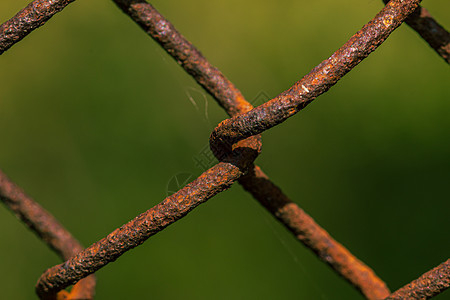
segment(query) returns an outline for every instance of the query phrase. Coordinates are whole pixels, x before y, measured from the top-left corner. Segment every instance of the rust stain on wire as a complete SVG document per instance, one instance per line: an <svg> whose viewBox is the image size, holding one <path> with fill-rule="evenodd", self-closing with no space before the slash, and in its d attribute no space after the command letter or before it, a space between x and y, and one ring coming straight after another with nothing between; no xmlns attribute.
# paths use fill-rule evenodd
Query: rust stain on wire
<svg viewBox="0 0 450 300"><path fill-rule="evenodd" d="M29 4L12 18L1 25L0 26L0 55L25 37L34 30L45 24L52 16L61 11L69 4L76 0L35 0Z"/></svg>
<svg viewBox="0 0 450 300"><path fill-rule="evenodd" d="M67 261L46 271L39 280L36 290L42 299L68 298L73 299L90 299L93 295L95 280L92 276L82 279L120 256L127 251L141 244L147 239L184 216L190 211L216 194L229 188L232 183L237 180L304 244L358 289L369 299L380 299L386 297L389 291L383 281L378 278L372 270L356 258L345 248L337 242L308 215L284 195L253 162L261 150L260 133L282 122L299 111L321 94L325 92L342 77L373 51L411 14L407 21L448 63L449 59L449 33L434 21L425 9L418 7L419 0L392 1L369 23L336 52L288 90L269 102L254 109L244 98L238 89L217 69L165 19L149 4L142 0L114 0L114 2L150 35L190 74L210 93L232 118L220 123L211 136L211 148L221 162L207 171L184 188L83 251L81 246L51 215L30 199L0 172L0 198L32 229ZM37 1L31 3L14 17L0 26L0 54L38 27L43 25L48 19L73 1ZM387 299L400 299L413 295L426 298L441 292L449 286L449 260L412 283L391 295ZM70 295L64 292L56 294L62 289L78 281Z"/></svg>
<svg viewBox="0 0 450 300"><path fill-rule="evenodd" d="M243 186L249 192L289 230L293 233L295 237L318 256L322 261L326 263L356 288L368 299L382 299L389 295L389 290L384 282L366 265L350 253L346 248L336 241L305 212L296 204L291 201L277 186L272 183L259 167L255 166L248 174L240 178L239 181Z"/></svg>
<svg viewBox="0 0 450 300"><path fill-rule="evenodd" d="M242 142L243 147L237 147L229 157L227 162L221 162L205 172L195 180L176 193L172 195L159 204L138 216L134 219L113 232L103 239L95 243L64 263L53 267L45 272L41 277L36 287L36 292L42 299L53 296L60 290L93 273L107 264L114 261L127 251L143 243L150 237L185 216L196 207L217 194L229 188L243 174L260 152L260 141L256 137Z"/></svg>
<svg viewBox="0 0 450 300"><path fill-rule="evenodd" d="M435 268L429 271L424 274L419 278L406 285L398 290L385 299L388 300L417 299L429 299L441 293L450 287L450 259Z"/></svg>
<svg viewBox="0 0 450 300"><path fill-rule="evenodd" d="M117 259L120 255L144 242L148 238L184 216L191 210L211 197L227 188L244 173L249 163L253 162L260 150L260 144L255 140L255 148L248 147L247 143L252 144L251 140L238 141L244 139L240 137L227 143L223 141L219 144L223 153L231 153L223 158L230 161L220 163L203 174L197 179L175 194L167 198L161 203L112 233L104 239L96 243L72 259L63 264L51 268L42 275L36 289L40 296L54 293L61 289L94 272L108 263ZM400 25L403 20L417 5L421 1L406 1L401 5L395 2L386 6L381 13L360 32L347 43L347 47L359 46L358 51L364 50L369 53L358 60L350 58L350 67L347 72L386 39L390 32ZM335 59L344 59L343 64L349 64L348 55L345 55L345 49L341 48L340 51L344 51L344 57L339 52ZM133 5L142 5L142 1L133 1ZM219 148L212 147L217 155ZM222 168L229 168L220 175ZM167 23L162 22L163 27L168 27ZM368 35L372 34L376 37L367 37L364 33ZM249 137L259 133L255 133L247 136ZM355 50L351 48L350 53ZM303 84L302 88L307 89Z"/></svg>
<svg viewBox="0 0 450 300"><path fill-rule="evenodd" d="M283 194L281 190L272 183L259 167L252 168L249 174L238 181L248 191L302 242L343 277L370 299L380 299L386 297L390 293L384 282L376 276L372 270L356 258L346 249L335 241L321 228L300 208ZM190 42L183 37L170 22L166 19L151 5L141 0L138 5L134 1L126 0L113 0L116 4L138 24L154 39L190 74L194 74L193 76L202 87L213 96L218 103L232 116L243 113L253 108L251 104L244 100L242 95L226 77L216 68L211 65ZM321 234L308 235L308 239L300 238L299 232L317 232ZM280 218L279 212L283 209L287 209L290 213ZM334 247L323 247L324 241ZM219 159L224 156L221 152ZM218 78L221 84L216 83ZM301 222L298 220L311 220Z"/></svg>
<svg viewBox="0 0 450 300"><path fill-rule="evenodd" d="M0 170L0 200L24 223L34 232L51 248L64 260L67 260L85 248L48 212L27 195ZM95 277L92 275L82 280L74 286L70 294L64 291L59 296L66 296L72 299L93 299L95 292Z"/></svg>
<svg viewBox="0 0 450 300"><path fill-rule="evenodd" d="M210 142L212 150L228 147L235 142L253 135L259 134L283 122L297 113L319 96L329 90L339 80L385 41L388 37L406 18L411 13L416 9L421 0L393 0L388 3L377 15L329 58L320 64L288 90L271 100L244 114L222 121L215 129L211 135Z"/></svg>
<svg viewBox="0 0 450 300"><path fill-rule="evenodd" d="M205 90L213 96L226 111L231 116L250 110L252 107L244 98L238 89L216 68L208 62L198 49L197 49L178 32L170 22L163 17L160 13L144 0L113 0L117 5L120 8L134 20L139 26L159 43Z"/></svg>
<svg viewBox="0 0 450 300"><path fill-rule="evenodd" d="M450 33L437 22L425 8L419 6L405 21L406 25L407 24L419 34L447 63L450 63ZM382 0L386 5L389 1L387 0Z"/></svg>

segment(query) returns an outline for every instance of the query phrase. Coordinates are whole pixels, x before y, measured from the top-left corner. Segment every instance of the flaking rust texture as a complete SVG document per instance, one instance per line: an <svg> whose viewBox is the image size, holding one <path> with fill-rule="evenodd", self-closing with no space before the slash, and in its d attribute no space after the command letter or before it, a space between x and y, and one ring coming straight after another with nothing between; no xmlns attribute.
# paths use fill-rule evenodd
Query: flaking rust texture
<svg viewBox="0 0 450 300"><path fill-rule="evenodd" d="M21 220L64 260L67 260L79 252L84 249L80 243L48 212L27 195L0 170L0 200ZM92 275L78 282L72 289L70 294L64 291L59 294L69 296L73 299L93 299L95 292L95 277ZM55 299L56 295L53 295L47 299Z"/></svg>
<svg viewBox="0 0 450 300"><path fill-rule="evenodd" d="M176 193L169 197L162 202L111 233L106 237L92 245L64 263L53 267L45 272L41 277L36 287L37 294L43 299L51 298L60 290L93 273L107 264L114 261L127 251L140 245L151 236L185 216L196 207L217 194L229 188L243 173L245 168L249 166L260 150L260 142L253 138L245 143L246 147L236 149L234 154L229 156L229 162L222 162L208 170L195 180Z"/></svg>
<svg viewBox="0 0 450 300"><path fill-rule="evenodd" d="M406 285L398 290L385 299L388 300L418 299L429 299L441 293L450 287L450 259L435 268L427 272L417 279Z"/></svg>
<svg viewBox="0 0 450 300"><path fill-rule="evenodd" d="M448 63L450 63L450 34L438 23L433 19L427 10L423 8L418 8L408 19L407 17L406 23L422 36L421 37Z"/></svg>
<svg viewBox="0 0 450 300"><path fill-rule="evenodd" d="M77 257L62 265L57 266L44 273L37 287L38 293L43 294L54 292L93 272L109 262L114 260L128 250L138 245L151 236L182 217L195 207L217 193L215 184L203 186L199 178L157 206L114 232L106 238L90 247ZM294 102L295 97L291 98L292 94L302 97L301 91L309 94L311 100L327 90L344 75L386 39L390 32L395 29L408 14L408 5L396 7L396 3L388 6L370 23L360 32L353 37L355 43L348 43L335 54L331 64L325 65L325 73L323 82L315 78L310 83L309 87L304 84L297 84L287 92L288 96L269 108L263 106L264 113L274 112L285 119L297 112L299 107L303 108L309 101L303 101L299 104ZM183 38L180 42L178 34L173 27L150 7L150 11L144 12L149 8L147 4L141 1L119 1L114 1L146 30L153 37L164 47L175 47L168 51L200 84L214 96L221 93L221 89L230 84L220 72L205 81L203 74L214 70L195 48L184 46L187 41ZM212 138L211 147L216 155L220 152L230 154L224 156L224 162L217 165L225 164L230 167L229 172L237 172L237 176L231 179L223 189L227 188L232 182L240 177L259 152L260 151L251 146L256 143L260 146L260 141L242 140L258 133L249 134L243 137L240 131L246 132L246 120L255 121L246 114L243 122L237 122L239 131L235 139L223 138L219 136L216 144ZM217 101L233 116L250 108L239 93L240 97L225 97L223 102ZM309 220L310 231L309 236L314 236L313 232L320 232L326 241L332 238L322 229L312 226L312 219L304 213L303 220ZM311 243L312 249L323 259L330 261L329 254L322 254L321 236L317 235L317 242ZM347 70L338 69L327 85L328 72L337 66L332 64L341 59L343 64L347 64ZM345 277L352 272L341 266L342 260L336 259L335 269ZM270 119L253 125L259 133L270 127ZM327 248L330 253L347 251L346 255L351 255L342 245L337 244ZM355 51L365 50L367 54L355 60L351 53L356 45L360 47ZM156 218L151 216L159 212L166 214L162 225L159 221L161 216ZM178 201L178 205L174 207L172 203L177 194L186 195ZM361 264L360 268L362 273L369 270L369 275L364 277L375 276L371 270ZM380 290L384 297L388 292L380 280ZM126 240L126 232L136 238L132 240ZM213 79L221 78L222 85L215 83ZM182 204L188 199L190 195L197 195L192 200ZM295 220L296 215L289 215L289 209L285 215ZM243 104L246 108L233 110L234 106L238 107ZM147 21L153 19L157 21L154 26ZM302 234L298 234L298 239L306 241ZM204 192L209 196L198 194L199 189ZM413 5L420 1L405 1ZM376 38L364 36L361 32L371 36L375 34ZM315 70L323 71L320 64ZM241 159L248 154L251 159ZM292 223L302 223L301 219ZM146 228L150 222L152 229ZM234 99L230 104L228 99ZM289 107L293 102L295 107ZM126 230L135 228L132 232ZM214 83L209 86L211 79ZM351 263L355 262L352 256ZM206 172L212 171L215 167Z"/></svg>
<svg viewBox="0 0 450 300"><path fill-rule="evenodd" d="M375 17L329 58L320 64L288 90L271 100L246 113L221 122L211 135L210 142L213 148L218 148L217 144L232 144L241 139L261 133L266 130L283 122L304 108L316 98L330 89L340 79L357 65L386 40L389 35L419 6L420 0L406 1L397 1L393 0L388 3Z"/></svg>
<svg viewBox="0 0 450 300"><path fill-rule="evenodd" d="M282 122L302 109L317 97L326 91L380 45L403 21L407 15L411 14L406 21L415 30L448 62L449 58L449 35L415 0L392 1L369 23L328 59L323 62L290 89L271 101L255 109L244 98L238 89L191 44L161 15L149 4L142 0L112 0L137 23L169 53L207 92L211 94L233 119L226 120L216 128L211 137L211 148L220 162L187 186L85 250L52 216L29 198L0 172L0 198L20 218L68 262L45 271L35 289L42 299L92 299L94 292L95 279L91 276L82 279L120 256L127 251L141 244L150 237L186 215L193 209L218 193L227 189L237 180L271 213L306 246L369 299L382 299L388 295L389 291L383 281L376 276L374 272L334 239L297 205L284 195L253 162L262 149L260 133ZM0 55L33 30L42 25L52 16L74 1L47 0L43 1L34 1L10 20L0 26ZM391 295L386 299L428 299L449 287L449 260ZM69 293L60 290L80 280Z"/></svg>
<svg viewBox="0 0 450 300"><path fill-rule="evenodd" d="M22 39L34 30L43 25L54 15L64 9L69 4L76 0L35 0L19 12L12 18L0 26L0 55Z"/></svg>
<svg viewBox="0 0 450 300"><path fill-rule="evenodd" d="M344 247L336 241L305 212L282 193L280 189L272 183L259 167L254 167L249 173L239 179L239 181L243 186L247 190L288 229L293 233L296 238L317 255L320 259L331 267L339 274L348 281L356 288L368 299L382 299L389 295L389 290L384 282L377 277L373 270L359 260Z"/></svg>
<svg viewBox="0 0 450 300"><path fill-rule="evenodd" d="M204 56L176 30L172 24L167 20L151 5L145 1L141 0L114 0L115 3L138 24L146 32L168 52L206 91L212 95L227 112L231 116L250 110L252 107L244 98L238 89L216 68L208 62Z"/></svg>
<svg viewBox="0 0 450 300"><path fill-rule="evenodd" d="M450 33L437 22L425 8L419 6L411 15L409 15L405 22L407 24L419 34L436 52L439 55L448 63L450 63ZM387 0L382 0L386 5L389 1Z"/></svg>
<svg viewBox="0 0 450 300"><path fill-rule="evenodd" d="M133 1L121 1L115 0L119 7L137 23L154 39L177 61L187 61L191 63L179 63L189 74L191 69L196 69L195 78L231 116L249 111L253 106L244 99L241 94L220 71L215 68L205 59L199 59L198 50L188 41L161 15L149 4L141 2L133 7ZM336 250L331 253L325 249L319 249L315 246L321 244L313 239L319 236L310 235L311 242L307 243L305 238L298 240L315 253L322 253L321 259L327 263L344 278L357 288L363 294L370 299L381 299L389 294L389 290L381 279L377 277L373 271L358 260L346 249L342 246L332 248ZM295 232L311 232L311 222L292 222L286 213L282 219L278 215L280 207L290 207L290 211L294 212L291 216L298 216L298 212L302 211L302 219L311 218L275 186L265 174L264 178L255 174L263 173L259 167L254 167L258 172L253 171L253 165L248 175L238 182L249 192L272 214L279 219L282 224L295 234ZM225 148L214 149L215 156L221 161L227 156L233 145L228 144ZM322 229L320 231L325 233L320 236L322 241L327 238L331 240L329 244L337 243ZM216 84L212 79L221 78L222 84ZM201 66L194 66L201 60ZM348 257L348 259L337 259L340 257ZM313 226L318 227L316 223L312 222ZM284 206L277 206L282 202ZM228 96L231 91L232 97ZM238 101L235 99L243 99Z"/></svg>

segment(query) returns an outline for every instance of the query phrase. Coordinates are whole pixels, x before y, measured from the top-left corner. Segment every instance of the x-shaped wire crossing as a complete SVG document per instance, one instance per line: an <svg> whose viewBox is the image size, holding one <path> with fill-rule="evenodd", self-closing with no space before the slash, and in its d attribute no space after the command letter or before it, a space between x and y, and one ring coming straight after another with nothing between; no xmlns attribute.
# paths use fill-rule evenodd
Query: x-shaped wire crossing
<svg viewBox="0 0 450 300"><path fill-rule="evenodd" d="M29 197L0 170L0 199L28 226L66 261L47 270L38 281L36 291L41 299L93 299L95 292L95 272L107 264L183 217L196 207L230 187L236 180L302 243L364 295L368 299L427 299L442 292L450 286L450 259L443 263L414 281L395 292L391 293L384 282L366 265L335 240L303 210L283 193L254 162L261 151L261 134L296 114L316 98L328 90L387 39L396 28L405 22L418 32L446 62L450 63L450 34L432 18L426 10L419 6L420 0L403 0L383 1L387 4L377 15L330 57L325 60L290 88L273 99L255 108L248 102L237 88L216 68L154 8L144 0L113 0L119 8L165 49L224 109L231 116L216 127L210 136L210 146L219 162L183 188L86 249L50 214ZM75 0L35 0L11 19L0 26L0 55L35 29L41 26L55 14ZM63 289L75 283L70 293Z"/></svg>

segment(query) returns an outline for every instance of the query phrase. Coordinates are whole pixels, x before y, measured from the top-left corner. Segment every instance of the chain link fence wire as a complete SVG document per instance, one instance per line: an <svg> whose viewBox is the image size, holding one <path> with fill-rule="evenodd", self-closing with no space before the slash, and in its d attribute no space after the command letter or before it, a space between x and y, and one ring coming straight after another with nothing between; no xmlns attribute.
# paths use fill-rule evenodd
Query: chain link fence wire
<svg viewBox="0 0 450 300"><path fill-rule="evenodd" d="M290 88L273 99L255 108L245 99L241 92L159 13L147 2L140 0L114 0L118 7L164 48L218 103L231 117L218 125L211 134L210 146L219 162L180 190L170 195L162 202L111 233L85 250L56 219L30 198L4 175L0 172L0 198L21 220L66 261L44 272L38 282L35 290L41 299L92 299L94 295L95 279L92 274L109 263L114 261L127 251L140 245L152 236L183 217L198 206L228 188L237 181L301 242L368 299L427 299L440 293L449 287L450 272L447 261L399 290L391 294L385 283L370 268L334 239L302 209L285 195L254 162L261 151L261 133L283 122L297 113L319 96L328 90L386 40L393 31L405 21L448 63L450 50L449 33L433 19L427 11L419 6L420 0L391 1L369 22L329 58L325 60ZM0 54L8 49L73 1L34 1L10 20L0 26ZM63 290L71 285L75 285L70 292Z"/></svg>

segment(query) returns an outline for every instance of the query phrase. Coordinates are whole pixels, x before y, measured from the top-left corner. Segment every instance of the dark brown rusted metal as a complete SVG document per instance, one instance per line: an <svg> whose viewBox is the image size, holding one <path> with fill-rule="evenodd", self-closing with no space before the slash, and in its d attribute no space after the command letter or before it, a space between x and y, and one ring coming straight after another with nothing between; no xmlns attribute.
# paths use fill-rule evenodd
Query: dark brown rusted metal
<svg viewBox="0 0 450 300"><path fill-rule="evenodd" d="M212 150L225 148L237 141L263 132L268 129L283 122L300 111L320 95L326 92L340 79L357 65L387 39L387 38L417 7L422 0L392 0L367 24L329 58L320 64L288 90L271 100L244 114L222 121L211 134L210 142Z"/></svg>
<svg viewBox="0 0 450 300"><path fill-rule="evenodd" d="M388 300L419 299L429 299L441 293L450 287L450 259L435 268L427 272L417 279L408 284L396 291L385 299Z"/></svg>
<svg viewBox="0 0 450 300"><path fill-rule="evenodd" d="M150 237L189 213L193 209L218 193L225 190L237 179L248 190L302 242L364 294L369 299L380 299L388 296L388 289L372 270L357 259L346 249L338 243L309 216L281 192L253 162L261 150L260 133L282 122L299 111L321 94L325 92L342 77L379 46L389 35L418 6L419 0L393 0L369 23L328 59L322 63L290 89L271 101L254 109L244 98L237 88L218 70L214 67L166 20L149 4L141 0L113 0L116 4L134 20L175 58L177 62L203 86L233 118L223 121L211 135L211 147L221 162L204 173L191 183L159 204L113 232L103 239L77 254L64 263L47 270L40 279L35 290L42 299L55 299L58 291L87 276L120 256L127 251L141 244ZM38 27L72 1L35 1L9 21L0 26L0 54L6 50L32 30ZM435 37L436 46L435 50L444 57L448 44L442 44L443 37ZM442 277L435 280L433 290L438 293L443 285L448 286L448 270L447 279L439 281ZM435 25L420 21L416 25L431 32ZM67 297L73 298L80 286L81 280ZM34 8L33 3L43 4ZM57 295L65 298L64 292ZM250 168L249 174L243 176ZM23 221L28 220L24 214Z"/></svg>
<svg viewBox="0 0 450 300"><path fill-rule="evenodd" d="M0 55L22 39L34 30L45 24L52 16L61 11L69 4L76 0L35 0L20 11L12 18L1 25L0 26Z"/></svg>
<svg viewBox="0 0 450 300"><path fill-rule="evenodd" d="M243 186L249 192L270 212L289 230L293 233L295 237L318 256L318 258L327 264L339 274L348 281L368 299L382 299L389 295L389 290L384 282L375 274L373 270L366 265L349 252L346 248L336 241L322 228L302 209L288 198L277 186L272 183L259 167L255 166L248 174L240 178L239 181Z"/></svg>
<svg viewBox="0 0 450 300"><path fill-rule="evenodd" d="M261 170L258 166L238 181L265 207L289 229L298 239L319 256L324 261L365 295L369 299L380 299L386 297L390 293L384 282L376 276L372 270L357 259L346 249L335 241L321 228L300 208L278 189ZM195 79L225 109L230 116L244 113L253 107L221 72L210 64L203 56L199 56L199 51L175 29L173 25L149 4L139 0L139 5L133 6L134 1L126 0L114 0L122 10L127 14L137 23L153 38L178 62L182 56L183 62L179 64L191 75L195 69ZM300 238L298 232L317 232L317 235L309 234L308 239ZM281 219L278 212L287 207L291 210L291 214L284 214ZM312 220L309 222L299 222L295 220ZM324 244L333 245L333 247L323 247ZM216 78L220 79L221 84L217 84ZM288 216L296 216L292 221ZM226 154L221 153L219 160Z"/></svg>
<svg viewBox="0 0 450 300"><path fill-rule="evenodd" d="M106 238L97 243L64 264L52 268L42 275L37 287L37 291L40 296L54 293L89 274L94 272L109 262L114 260L128 250L144 242L147 238L163 229L185 215L192 209L227 187L243 173L246 168L239 168L238 176L229 178L232 181L225 181L226 184L214 183L214 180L223 179L220 175L218 179L214 169L225 163L221 162L206 172L196 180L155 207L111 234ZM371 43L366 42L367 37L359 33L363 38L355 41L363 44L358 46L369 53L375 49L403 20L400 16L406 17L408 9L414 3L420 1L404 1L409 3L405 7L396 3L387 5L385 9L368 26L368 33L375 34L376 39L368 39ZM228 141L238 144L230 146L224 140L220 144L227 154L233 149L232 154L242 152L238 155L225 156L227 160L235 160L236 164L251 162L260 151L246 146L246 141L230 140ZM243 159L240 155L251 149L251 159ZM355 65L361 60L350 59L350 66ZM207 178L212 175L216 178L209 178L206 183L202 181L202 177ZM392 30L379 30L380 25ZM142 2L133 1L133 4L143 5ZM164 28L168 27L167 23L161 22ZM344 54L343 61L349 65ZM359 43L347 43L351 46ZM206 190L209 197L203 194ZM368 52L364 46L370 47ZM377 35L377 30L383 33ZM304 85L302 89L308 89ZM217 147L214 152L217 154ZM229 174L225 173L227 178Z"/></svg>
<svg viewBox="0 0 450 300"><path fill-rule="evenodd" d="M195 180L176 193L168 197L164 201L140 215L128 223L117 229L103 239L95 243L64 263L51 268L42 275L36 287L37 294L43 299L56 293L62 289L93 273L110 262L114 261L127 251L143 243L150 237L185 216L192 210L215 195L227 189L243 174L260 152L260 141L256 137L242 142L242 147L236 147L228 161L219 163L205 172Z"/></svg>
<svg viewBox="0 0 450 300"><path fill-rule="evenodd" d="M425 8L419 6L405 21L406 25L407 24L419 34L447 63L450 63L450 33L437 22ZM390 0L383 0L386 5Z"/></svg>
<svg viewBox="0 0 450 300"><path fill-rule="evenodd" d="M200 52L179 33L170 22L163 17L160 13L144 0L113 0L121 10L129 16L147 33L165 49L169 52L169 53L205 90L212 95L227 112L231 117L243 111L245 112L251 109L251 108L240 92L220 71L209 63Z"/></svg>
<svg viewBox="0 0 450 300"><path fill-rule="evenodd" d="M0 170L0 200L24 223L34 232L65 261L84 249L80 243L48 212L27 195ZM62 294L70 295L70 299L93 299L95 292L95 277L92 275L80 281L73 288L70 294L62 290Z"/></svg>

